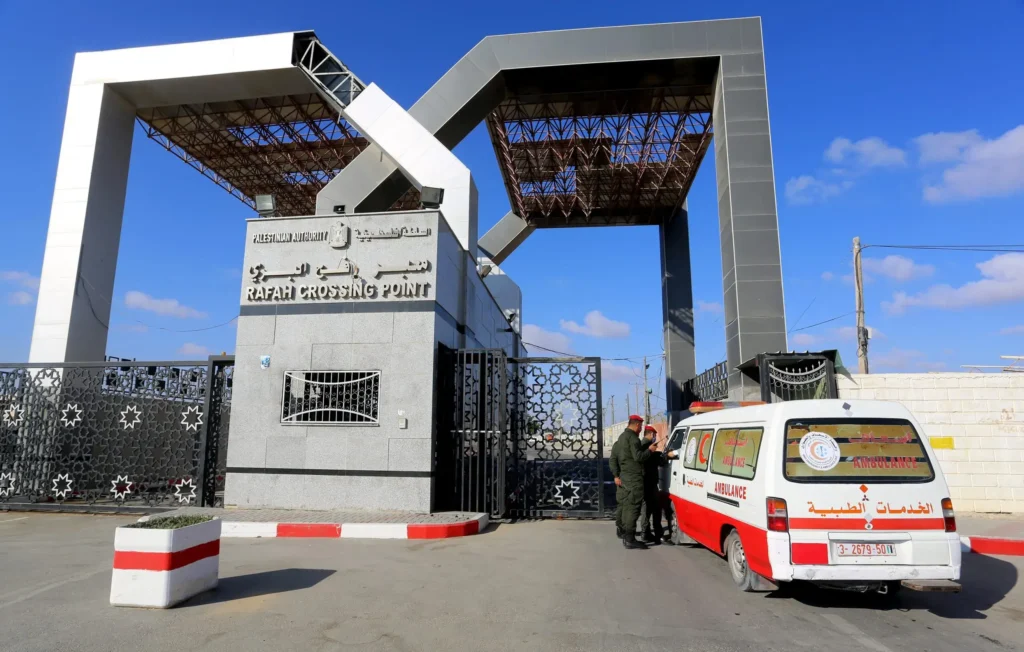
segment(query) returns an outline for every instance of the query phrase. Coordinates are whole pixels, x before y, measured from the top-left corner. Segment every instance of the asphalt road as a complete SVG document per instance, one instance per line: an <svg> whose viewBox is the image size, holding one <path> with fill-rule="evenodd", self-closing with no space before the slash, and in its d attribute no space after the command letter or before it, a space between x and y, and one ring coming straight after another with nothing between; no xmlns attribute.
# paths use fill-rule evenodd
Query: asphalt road
<svg viewBox="0 0 1024 652"><path fill-rule="evenodd" d="M887 604L877 597L808 590L789 595L741 593L733 587L724 561L702 549L662 547L648 551L627 551L614 539L611 523L555 521L502 525L472 538L429 541L294 540L225 540L222 547L220 588L170 611L113 608L108 605L113 527L127 518L0 513L0 651L214 650L279 651L284 650L438 650L681 651L822 650L923 651L1009 650L1024 645L1024 589L1020 585L1021 561L968 556L963 594L902 594Z"/></svg>

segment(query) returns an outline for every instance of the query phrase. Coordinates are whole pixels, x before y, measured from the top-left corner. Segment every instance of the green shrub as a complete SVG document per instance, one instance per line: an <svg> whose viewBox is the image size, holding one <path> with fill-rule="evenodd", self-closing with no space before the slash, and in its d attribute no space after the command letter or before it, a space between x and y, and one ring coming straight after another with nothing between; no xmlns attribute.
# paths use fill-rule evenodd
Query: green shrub
<svg viewBox="0 0 1024 652"><path fill-rule="evenodd" d="M162 517L153 518L147 521L134 523L124 527L143 529L177 529L186 527L213 520L213 517L201 515L180 515L182 516Z"/></svg>

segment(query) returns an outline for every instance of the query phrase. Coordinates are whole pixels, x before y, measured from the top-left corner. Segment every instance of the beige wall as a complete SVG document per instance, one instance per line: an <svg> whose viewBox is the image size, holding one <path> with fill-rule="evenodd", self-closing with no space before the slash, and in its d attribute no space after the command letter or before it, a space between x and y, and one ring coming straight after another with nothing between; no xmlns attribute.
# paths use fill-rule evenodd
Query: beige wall
<svg viewBox="0 0 1024 652"><path fill-rule="evenodd" d="M930 438L947 480L955 508L963 512L1024 512L1024 374L996 373L946 373L906 374L892 373L838 377L839 397L899 401L912 411Z"/></svg>

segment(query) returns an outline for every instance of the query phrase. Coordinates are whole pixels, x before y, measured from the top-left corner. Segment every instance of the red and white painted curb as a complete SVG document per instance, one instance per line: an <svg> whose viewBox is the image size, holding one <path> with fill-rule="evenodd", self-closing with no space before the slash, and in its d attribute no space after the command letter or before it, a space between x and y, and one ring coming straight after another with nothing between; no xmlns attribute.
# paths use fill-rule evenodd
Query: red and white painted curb
<svg viewBox="0 0 1024 652"><path fill-rule="evenodd" d="M467 536L477 534L485 529L489 522L487 514L479 514L465 521L449 523L294 523L224 521L221 536L225 538L335 538L388 539L435 539Z"/></svg>
<svg viewBox="0 0 1024 652"><path fill-rule="evenodd" d="M218 585L221 520L214 519L199 524L172 530L117 527L115 532L113 568L110 597L110 604L118 606L166 608Z"/></svg>
<svg viewBox="0 0 1024 652"><path fill-rule="evenodd" d="M974 536L960 536L962 552L987 555L1006 556L1024 556L1024 540L992 537Z"/></svg>

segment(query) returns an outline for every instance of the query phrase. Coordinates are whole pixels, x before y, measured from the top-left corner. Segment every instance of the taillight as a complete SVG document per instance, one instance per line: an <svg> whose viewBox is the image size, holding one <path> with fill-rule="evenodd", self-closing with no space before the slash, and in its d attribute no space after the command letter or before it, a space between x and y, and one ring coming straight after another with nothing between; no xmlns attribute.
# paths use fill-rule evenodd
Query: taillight
<svg viewBox="0 0 1024 652"><path fill-rule="evenodd" d="M786 500L769 497L767 500L767 526L769 531L782 532L788 532L788 514Z"/></svg>
<svg viewBox="0 0 1024 652"><path fill-rule="evenodd" d="M956 526L955 515L952 502L949 498L944 498L941 502L944 525L945 532L956 532Z"/></svg>

